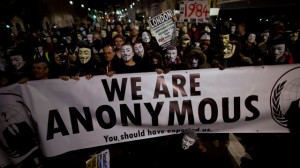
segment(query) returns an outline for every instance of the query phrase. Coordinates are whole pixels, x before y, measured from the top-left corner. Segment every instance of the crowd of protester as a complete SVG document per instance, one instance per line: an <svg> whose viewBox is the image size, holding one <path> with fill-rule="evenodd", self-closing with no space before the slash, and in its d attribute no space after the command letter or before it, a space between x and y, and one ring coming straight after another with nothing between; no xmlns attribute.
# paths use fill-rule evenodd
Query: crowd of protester
<svg viewBox="0 0 300 168"><path fill-rule="evenodd" d="M75 26L63 32L57 29L51 31L41 30L36 30L32 32L19 32L13 40L15 44L8 46L1 46L0 75L1 82L0 86L3 87L16 83L24 83L30 80L34 80L60 78L64 80L74 79L78 81L82 75L89 79L95 75L106 75L111 76L115 74L139 72L152 72L165 73L171 70L198 69L207 68L218 68L222 69L231 67L285 64L299 63L300 59L299 42L298 38L299 30L294 26L286 26L285 23L279 20L272 23L268 28L261 32L256 32L247 28L246 23L242 22L236 23L232 21L228 21L217 29L209 23L190 23L184 24L180 23L176 23L177 36L173 43L169 46L165 48L160 47L147 24L129 24L118 22L104 26L97 23L87 25Z"/></svg>
<svg viewBox="0 0 300 168"><path fill-rule="evenodd" d="M232 21L228 21L223 25L218 28L209 23L175 23L176 26L177 36L173 43L165 48L159 46L150 28L145 24L140 23L134 24L129 24L118 22L104 26L104 24L94 23L87 25L74 26L74 28L70 28L63 32L59 29L55 29L51 31L41 30L36 30L32 32L19 32L14 39L14 44L9 46L5 45L1 46L0 65L0 87L5 87L15 83L23 84L31 80L56 79L67 80L80 80L82 76L89 80L96 75L103 75L112 76L117 74L150 72L159 73L167 73L174 70L217 68L221 70L228 68L244 66L254 66L300 63L300 43L298 38L299 30L296 26L287 25L283 22L279 20L273 22L269 27L260 32L256 32L248 28L245 22L236 23ZM228 134L224 135L202 137L213 141L215 146L219 146L219 142L213 140L221 140L226 144L228 140ZM130 151L138 148L131 145Z"/></svg>

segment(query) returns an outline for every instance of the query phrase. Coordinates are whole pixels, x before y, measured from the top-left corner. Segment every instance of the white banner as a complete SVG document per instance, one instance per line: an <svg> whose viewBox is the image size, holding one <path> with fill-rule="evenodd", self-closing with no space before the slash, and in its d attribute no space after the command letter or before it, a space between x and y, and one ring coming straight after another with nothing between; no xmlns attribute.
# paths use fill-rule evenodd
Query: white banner
<svg viewBox="0 0 300 168"><path fill-rule="evenodd" d="M0 154L0 166L4 166L10 162L13 164L18 164L25 160L28 157L35 157L34 152L38 150L38 138L35 125L33 121L31 116L32 114L30 110L26 105L20 93L21 89L17 85L13 85L5 89L9 89L6 91L0 91L0 138L0 147L2 148ZM6 152L6 157L3 156L2 152ZM8 92L10 90L13 92Z"/></svg>
<svg viewBox="0 0 300 168"><path fill-rule="evenodd" d="M95 76L89 80L82 78L78 81L73 80L67 81L55 79L31 81L23 85L15 85L1 89L0 93L19 93L32 113L33 118L36 123L42 150L47 157L55 156L69 151L147 138L179 133L183 129L191 128L200 133L288 133L288 119L285 115L290 109L291 102L300 99L300 65L280 65L274 66L229 68L224 70L214 69L189 70L181 71L172 71L167 74L145 73L117 74L112 77L103 76ZM1 121L1 131L3 131L3 126ZM4 97L0 94L1 102ZM5 113L9 116L9 110ZM291 112L288 116L293 116Z"/></svg>

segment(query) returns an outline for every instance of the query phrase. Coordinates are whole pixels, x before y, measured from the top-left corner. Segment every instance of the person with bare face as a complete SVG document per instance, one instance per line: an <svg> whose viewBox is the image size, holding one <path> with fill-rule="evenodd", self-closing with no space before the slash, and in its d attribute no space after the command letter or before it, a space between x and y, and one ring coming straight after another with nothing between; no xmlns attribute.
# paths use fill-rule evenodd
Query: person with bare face
<svg viewBox="0 0 300 168"><path fill-rule="evenodd" d="M110 77L117 72L118 72L118 69L120 65L120 61L118 60L116 55L115 52L114 47L111 45L106 45L105 47L104 45L103 52L105 60L105 67L104 71L106 75Z"/></svg>

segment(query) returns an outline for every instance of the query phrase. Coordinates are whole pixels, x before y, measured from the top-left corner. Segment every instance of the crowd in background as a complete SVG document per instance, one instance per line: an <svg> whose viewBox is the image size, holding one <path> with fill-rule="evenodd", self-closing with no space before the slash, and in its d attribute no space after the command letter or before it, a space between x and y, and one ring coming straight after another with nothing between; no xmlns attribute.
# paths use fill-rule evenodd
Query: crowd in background
<svg viewBox="0 0 300 168"><path fill-rule="evenodd" d="M95 75L106 75L111 76L115 74L139 72L149 72L166 73L172 70L177 70L211 68L217 68L221 69L240 66L251 66L300 63L300 53L299 48L300 44L298 39L299 29L293 25L287 25L283 22L279 20L274 22L267 28L260 32L256 32L248 28L246 22L235 22L227 20L218 28L209 23L186 23L174 22L177 36L170 46L163 48L159 46L153 33L147 24L138 23L130 24L118 22L111 24L89 23L83 24L65 29L54 29L50 31L42 30L35 30L31 32L20 32L14 37L12 45L2 45L0 59L0 86L3 87L16 83L25 83L29 80L34 80L60 78L64 80L74 79L78 81L82 75L89 79Z"/></svg>

